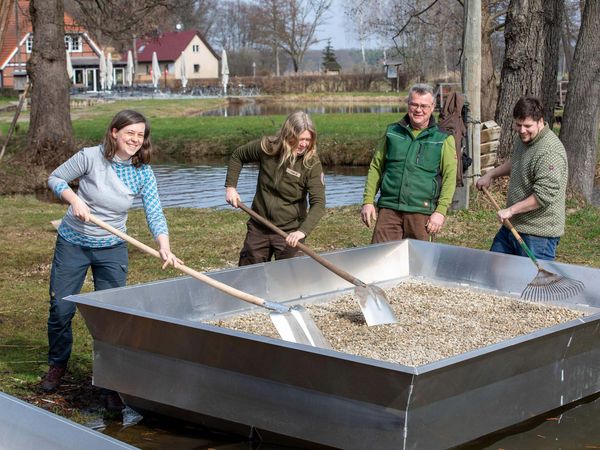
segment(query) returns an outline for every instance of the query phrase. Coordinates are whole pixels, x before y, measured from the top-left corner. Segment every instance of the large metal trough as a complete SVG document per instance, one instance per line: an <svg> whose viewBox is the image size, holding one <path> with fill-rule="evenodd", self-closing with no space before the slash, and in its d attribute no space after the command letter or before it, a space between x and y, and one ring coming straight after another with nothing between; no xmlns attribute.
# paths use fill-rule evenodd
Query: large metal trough
<svg viewBox="0 0 600 450"><path fill-rule="evenodd" d="M134 450L138 448L117 440L33 405L1 392L0 393L0 449L13 450L117 450Z"/></svg>
<svg viewBox="0 0 600 450"><path fill-rule="evenodd" d="M546 269L586 282L583 294L568 301L574 307L592 310L589 316L426 365L411 367L229 330L201 323L206 320L252 310L248 305L188 277L184 277L69 297L79 308L94 339L94 384L121 392L129 405L248 434L251 429L343 449L426 449L449 448L524 421L600 391L600 270L580 266L543 262ZM409 277L420 277L433 283L458 284L517 296L538 272L529 259L440 244L407 240L328 253L325 257L366 282L385 287L395 285ZM293 303L325 301L351 290L351 286L310 259L305 257L209 273L216 279L270 300Z"/></svg>

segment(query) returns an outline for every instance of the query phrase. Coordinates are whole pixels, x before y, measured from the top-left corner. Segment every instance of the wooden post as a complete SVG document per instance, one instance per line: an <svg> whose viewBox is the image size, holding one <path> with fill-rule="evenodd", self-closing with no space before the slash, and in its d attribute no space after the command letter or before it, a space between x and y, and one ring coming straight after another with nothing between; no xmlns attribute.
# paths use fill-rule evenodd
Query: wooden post
<svg viewBox="0 0 600 450"><path fill-rule="evenodd" d="M472 177L480 174L481 161L480 155L481 85L481 0L465 0L465 24L463 36L462 87L468 104L467 129L467 150L474 162L467 172L468 178L463 189L457 189L459 197L458 201L459 205L463 204L468 209L469 199L469 187L476 178Z"/></svg>

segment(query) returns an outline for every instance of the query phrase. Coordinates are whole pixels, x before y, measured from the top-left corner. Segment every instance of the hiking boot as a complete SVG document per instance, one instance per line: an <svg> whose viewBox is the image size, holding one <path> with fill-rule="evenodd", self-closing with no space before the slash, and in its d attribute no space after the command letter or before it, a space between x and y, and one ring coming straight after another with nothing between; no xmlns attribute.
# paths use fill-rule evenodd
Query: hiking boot
<svg viewBox="0 0 600 450"><path fill-rule="evenodd" d="M49 366L49 369L40 384L41 389L46 392L53 392L58 387L60 383L62 378L67 369L54 366Z"/></svg>
<svg viewBox="0 0 600 450"><path fill-rule="evenodd" d="M126 407L122 401L118 393L114 391L111 391L106 394L105 399L105 407L107 411L112 412L120 412Z"/></svg>

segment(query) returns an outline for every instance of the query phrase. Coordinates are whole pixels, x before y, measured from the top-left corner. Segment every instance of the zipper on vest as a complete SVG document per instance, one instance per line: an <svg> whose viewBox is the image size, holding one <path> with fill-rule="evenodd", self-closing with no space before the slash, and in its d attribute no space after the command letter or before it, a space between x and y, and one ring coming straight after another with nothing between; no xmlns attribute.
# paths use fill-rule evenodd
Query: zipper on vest
<svg viewBox="0 0 600 450"><path fill-rule="evenodd" d="M419 165L421 156L422 156L422 147L420 143L416 143L416 144L418 147L416 158L416 164Z"/></svg>

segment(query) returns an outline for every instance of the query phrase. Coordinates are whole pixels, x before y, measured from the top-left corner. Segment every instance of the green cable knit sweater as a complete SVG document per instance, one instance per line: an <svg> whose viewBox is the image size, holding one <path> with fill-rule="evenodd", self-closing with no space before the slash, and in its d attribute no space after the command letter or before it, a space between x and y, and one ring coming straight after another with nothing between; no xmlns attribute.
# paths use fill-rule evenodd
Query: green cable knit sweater
<svg viewBox="0 0 600 450"><path fill-rule="evenodd" d="M525 144L517 137L515 141L515 147L512 157L512 165L506 205L510 206L534 194L540 207L532 211L515 215L511 220L518 232L545 237L558 237L564 235L565 219L565 204L568 169L566 152L564 146L555 134L546 125L530 143Z"/></svg>

